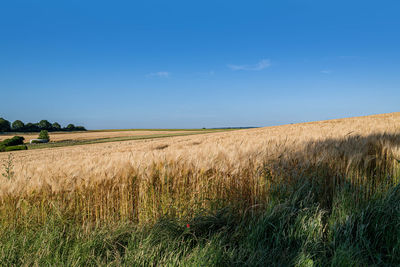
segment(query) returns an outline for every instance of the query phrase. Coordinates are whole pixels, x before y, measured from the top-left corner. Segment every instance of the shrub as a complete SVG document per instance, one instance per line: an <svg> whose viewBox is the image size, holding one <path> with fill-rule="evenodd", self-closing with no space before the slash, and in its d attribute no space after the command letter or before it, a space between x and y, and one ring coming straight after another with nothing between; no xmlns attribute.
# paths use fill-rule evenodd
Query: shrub
<svg viewBox="0 0 400 267"><path fill-rule="evenodd" d="M44 139L49 141L50 139L49 134L48 136L48 131L46 130L41 130L38 138L40 139Z"/></svg>
<svg viewBox="0 0 400 267"><path fill-rule="evenodd" d="M9 146L5 147L5 151L4 149L5 152L12 151L22 150L26 150L28 149L26 145L17 145L15 146Z"/></svg>
<svg viewBox="0 0 400 267"><path fill-rule="evenodd" d="M25 142L22 142L25 140L24 137L18 136L14 136L14 137L10 139L6 139L0 143L2 145L7 146L5 147L12 146L21 145Z"/></svg>
<svg viewBox="0 0 400 267"><path fill-rule="evenodd" d="M29 142L32 144L39 144L46 143L50 140L42 139L34 139Z"/></svg>
<svg viewBox="0 0 400 267"><path fill-rule="evenodd" d="M6 147L5 145L1 144L0 145L0 152L4 152Z"/></svg>

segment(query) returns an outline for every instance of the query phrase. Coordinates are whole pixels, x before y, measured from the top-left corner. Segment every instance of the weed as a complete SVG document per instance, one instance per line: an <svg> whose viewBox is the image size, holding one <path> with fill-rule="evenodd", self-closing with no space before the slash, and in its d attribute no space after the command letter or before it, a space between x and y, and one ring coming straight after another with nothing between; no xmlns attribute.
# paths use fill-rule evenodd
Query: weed
<svg viewBox="0 0 400 267"><path fill-rule="evenodd" d="M8 156L7 160L2 164L2 165L4 169L4 173L3 171L2 176L9 180L12 180L15 174L14 170L13 172L14 167L13 160L14 162L14 158L11 152Z"/></svg>

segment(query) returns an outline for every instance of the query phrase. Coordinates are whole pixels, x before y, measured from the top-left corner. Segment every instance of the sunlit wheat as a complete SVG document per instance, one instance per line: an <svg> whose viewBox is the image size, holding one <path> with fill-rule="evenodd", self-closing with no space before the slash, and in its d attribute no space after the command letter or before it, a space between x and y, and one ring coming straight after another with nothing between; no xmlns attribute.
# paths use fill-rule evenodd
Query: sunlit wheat
<svg viewBox="0 0 400 267"><path fill-rule="evenodd" d="M14 178L9 180L3 179L0 184L1 218L4 222L15 222L28 224L33 221L44 221L49 210L58 212L81 223L99 223L115 220L132 220L141 223L152 221L166 214L178 216L190 215L194 208L208 208L218 205L234 205L240 208L260 207L269 201L271 194L277 192L279 185L289 185L308 180L319 181L324 189L319 197L327 202L336 189L345 185L360 188L359 198L367 197L374 190L388 184L397 183L400 140L400 112L379 115L263 128L152 140L130 141L16 152L14 154ZM2 152L0 159L4 161L9 156Z"/></svg>

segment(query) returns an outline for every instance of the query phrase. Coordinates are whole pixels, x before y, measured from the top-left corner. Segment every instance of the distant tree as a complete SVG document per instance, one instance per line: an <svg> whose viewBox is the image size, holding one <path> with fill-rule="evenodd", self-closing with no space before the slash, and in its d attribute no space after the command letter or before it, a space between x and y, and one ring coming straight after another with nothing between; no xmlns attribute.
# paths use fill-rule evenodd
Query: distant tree
<svg viewBox="0 0 400 267"><path fill-rule="evenodd" d="M81 126L76 126L75 129L77 131L87 131L85 127Z"/></svg>
<svg viewBox="0 0 400 267"><path fill-rule="evenodd" d="M68 124L66 128L65 129L65 130L70 131L74 131L75 129L75 125L73 124Z"/></svg>
<svg viewBox="0 0 400 267"><path fill-rule="evenodd" d="M45 120L41 120L38 125L40 130L51 130L52 125L51 124L49 121Z"/></svg>
<svg viewBox="0 0 400 267"><path fill-rule="evenodd" d="M12 124L12 130L15 131L20 132L25 130L24 127L25 129L25 124L20 120L15 120Z"/></svg>
<svg viewBox="0 0 400 267"><path fill-rule="evenodd" d="M48 131L46 130L41 130L39 135L39 139L50 140L50 138L48 134Z"/></svg>
<svg viewBox="0 0 400 267"><path fill-rule="evenodd" d="M52 130L55 131L60 131L62 129L60 124L56 122L55 121L52 125Z"/></svg>
<svg viewBox="0 0 400 267"><path fill-rule="evenodd" d="M9 132L11 129L10 122L4 119L5 118L0 118L0 132Z"/></svg>
<svg viewBox="0 0 400 267"><path fill-rule="evenodd" d="M31 123L27 123L25 126L25 131L28 132L38 132L39 130L39 128L37 124Z"/></svg>

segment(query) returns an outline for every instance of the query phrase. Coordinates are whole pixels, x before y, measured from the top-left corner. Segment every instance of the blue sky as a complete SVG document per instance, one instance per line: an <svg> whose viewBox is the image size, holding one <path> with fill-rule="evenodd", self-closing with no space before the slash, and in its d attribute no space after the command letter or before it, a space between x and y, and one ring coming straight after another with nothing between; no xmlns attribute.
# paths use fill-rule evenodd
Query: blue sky
<svg viewBox="0 0 400 267"><path fill-rule="evenodd" d="M45 119L63 124L71 122L91 129L110 128L186 128L236 126L262 126L399 111L400 103L400 1L320 1L303 0L253 1L74 1L14 0L0 2L0 85L1 101L0 116L12 121L18 119L34 122Z"/></svg>

